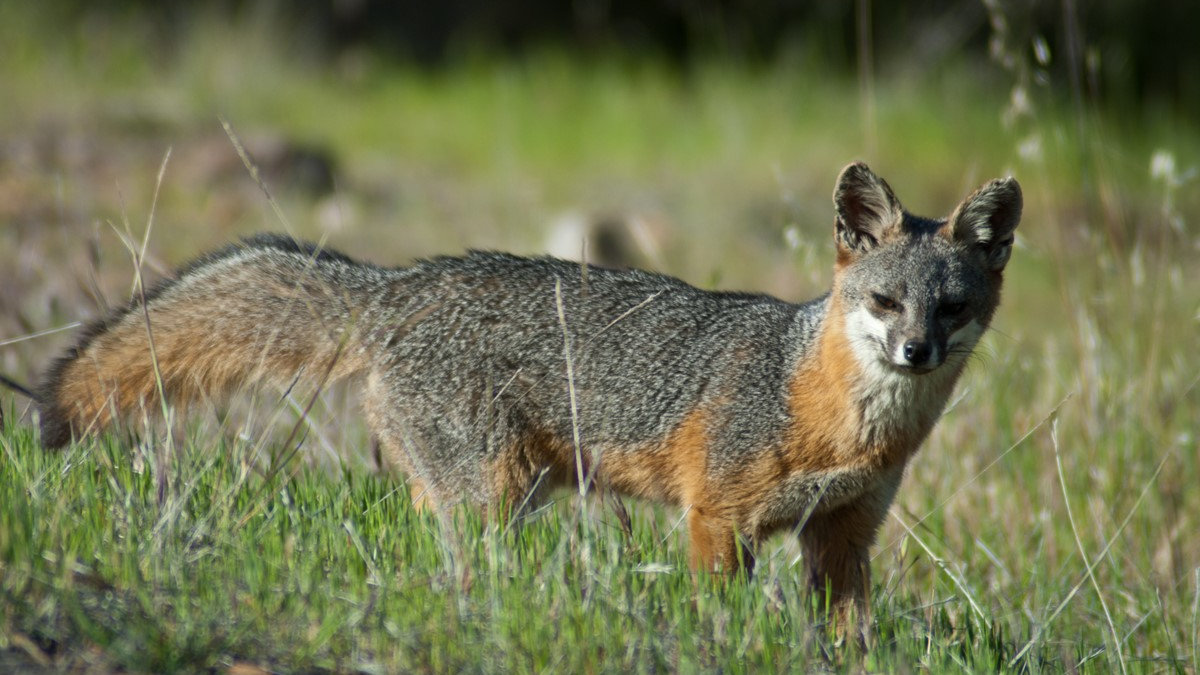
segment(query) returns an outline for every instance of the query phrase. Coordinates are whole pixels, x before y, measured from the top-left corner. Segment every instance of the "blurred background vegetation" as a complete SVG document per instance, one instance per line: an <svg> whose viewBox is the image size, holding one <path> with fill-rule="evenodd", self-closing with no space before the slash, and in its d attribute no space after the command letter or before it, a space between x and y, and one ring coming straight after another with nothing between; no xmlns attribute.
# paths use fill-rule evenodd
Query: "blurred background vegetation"
<svg viewBox="0 0 1200 675"><path fill-rule="evenodd" d="M652 3L611 0L485 2L468 0L440 3L404 3L381 0L337 0L292 4L275 0L159 3L146 0L95 2L64 0L44 4L40 19L68 28L64 33L138 29L152 34L150 47L158 58L176 53L179 39L191 36L198 15L218 22L250 21L271 32L301 34L304 46L296 51L308 58L335 59L357 52L432 68L450 66L468 56L513 57L555 46L583 56L606 58L617 52L663 59L682 67L716 57L756 65L771 64L785 55L815 62L841 76L853 75L863 63L861 48L870 49L882 75L940 67L948 60L987 61L996 21L1003 20L1022 42L1038 41L1062 58L1043 64L1045 77L1080 79L1089 96L1101 100L1129 97L1175 107L1200 105L1200 57L1190 42L1191 28L1200 23L1200 7L1182 0L1158 2L1153 7L1131 0L1096 3L1023 1L875 3L868 0L780 0L736 1L698 0Z"/></svg>
<svg viewBox="0 0 1200 675"><path fill-rule="evenodd" d="M152 239L152 263L160 274L190 252L248 230L292 228L384 262L476 245L530 252L546 248L551 232L615 221L637 231L634 261L706 283L758 286L793 299L823 287L829 188L838 169L852 159L867 159L919 212L942 213L975 184L1000 173L1015 173L1032 190L1027 237L1067 237L1052 255L1092 255L1069 238L1093 238L1115 266L1142 241L1173 242L1200 201L1190 189L1198 143L1194 113L1200 109L1200 53L1185 36L1200 17L1196 3L1000 2L632 2L402 3L369 1L157 3L125 2L6 3L0 10L0 84L9 99L0 113L0 216L10 252L19 249L19 232L71 239L92 258L119 250L106 222L145 221L159 166L171 148L162 186L166 237ZM47 280L9 268L0 298L6 331L49 325L53 313L21 309L18 299ZM289 222L270 212L222 126L223 119L242 139ZM91 281L67 305L107 302ZM0 361L10 371L22 360L10 350Z"/></svg>
<svg viewBox="0 0 1200 675"><path fill-rule="evenodd" d="M85 2L0 3L0 371L29 382L70 339L64 330L128 299L134 274L124 239L139 241L152 219L145 268L154 278L200 252L256 230L286 230L385 265L471 247L578 255L582 235L612 231L616 244L597 238L590 252L676 275L702 287L759 290L800 301L828 288L832 260L830 191L841 166L866 160L916 213L942 217L973 187L996 175L1015 174L1026 191L1025 215L1007 277L1005 305L950 410L910 472L896 508L922 531L1017 643L1053 624L1058 645L1101 645L1072 659L1047 646L1050 669L1123 653L1185 670L1175 651L1194 646L1200 575L1200 482L1195 431L1200 414L1200 191L1196 190L1200 157L1200 2L993 0L952 2L620 0L407 3L358 0L311 2ZM895 603L915 606L960 591L889 522L879 555L907 575ZM313 412L329 429L329 454L367 457L360 429L334 405ZM1094 594L1082 592L1061 617L1053 611L1082 573L1080 549L1105 555ZM24 402L0 393L0 402L29 422ZM1066 500L1074 500L1081 525L1067 525ZM240 142L270 198L238 155Z"/></svg>

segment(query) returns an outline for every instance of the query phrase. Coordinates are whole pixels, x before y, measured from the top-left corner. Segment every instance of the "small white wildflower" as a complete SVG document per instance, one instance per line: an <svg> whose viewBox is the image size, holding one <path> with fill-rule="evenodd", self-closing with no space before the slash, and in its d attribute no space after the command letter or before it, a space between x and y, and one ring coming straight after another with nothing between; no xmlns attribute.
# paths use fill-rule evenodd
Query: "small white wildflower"
<svg viewBox="0 0 1200 675"><path fill-rule="evenodd" d="M789 249L796 250L803 244L799 230L795 225L786 227L783 233L784 240Z"/></svg>
<svg viewBox="0 0 1200 675"><path fill-rule="evenodd" d="M1033 108L1029 98L1028 90L1023 86L1018 85L1013 87L1011 92L1010 109L1011 113L1015 115L1022 115L1029 114Z"/></svg>
<svg viewBox="0 0 1200 675"><path fill-rule="evenodd" d="M1024 160L1031 162L1037 162L1042 160L1042 140L1040 134L1034 133L1021 141L1018 146L1018 155Z"/></svg>
<svg viewBox="0 0 1200 675"><path fill-rule="evenodd" d="M1177 184L1178 177L1174 155L1169 150L1163 149L1158 149L1152 154L1150 165L1150 173L1152 178L1163 181L1171 185Z"/></svg>
<svg viewBox="0 0 1200 675"><path fill-rule="evenodd" d="M1038 63L1043 66L1047 66L1050 62L1051 55L1049 46L1044 36L1039 35L1034 38L1032 45L1035 57Z"/></svg>
<svg viewBox="0 0 1200 675"><path fill-rule="evenodd" d="M1030 99L1028 91L1024 85L1017 85L1012 88L1010 98L1010 103L1004 110L1002 114L1002 122L1006 127L1010 127L1023 117L1032 116L1032 103Z"/></svg>

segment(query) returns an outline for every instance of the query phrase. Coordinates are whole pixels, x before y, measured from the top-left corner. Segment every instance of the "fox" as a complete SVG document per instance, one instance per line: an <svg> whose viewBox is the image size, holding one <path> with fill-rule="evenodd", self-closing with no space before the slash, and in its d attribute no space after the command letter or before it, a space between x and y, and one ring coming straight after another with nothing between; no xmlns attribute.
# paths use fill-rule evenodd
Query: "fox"
<svg viewBox="0 0 1200 675"><path fill-rule="evenodd" d="M1023 204L1019 183L1012 177L991 180L966 197L946 218L925 218L906 212L889 185L862 162L842 169L833 193L835 258L830 290L798 305L765 294L704 290L663 274L478 250L386 268L283 235L256 235L200 257L126 306L90 324L46 372L35 392L42 444L53 449L108 429L139 412L216 400L247 384L356 379L369 431L390 465L406 477L415 507L438 509L467 502L506 519L534 510L554 488L586 485L676 506L685 512L692 569L727 574L753 570L755 550L772 535L791 531L800 541L806 584L826 597L839 622L866 629L870 589L869 553L910 462L941 415L954 386L996 311Z"/></svg>

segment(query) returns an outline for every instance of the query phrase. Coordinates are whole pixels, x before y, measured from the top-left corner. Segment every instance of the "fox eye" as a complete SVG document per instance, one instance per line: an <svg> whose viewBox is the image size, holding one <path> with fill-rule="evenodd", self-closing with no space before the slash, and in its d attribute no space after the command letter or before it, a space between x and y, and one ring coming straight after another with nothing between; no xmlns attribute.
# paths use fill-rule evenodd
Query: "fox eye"
<svg viewBox="0 0 1200 675"><path fill-rule="evenodd" d="M967 303L961 302L943 304L940 309L942 314L949 316L955 316L961 314L965 309Z"/></svg>
<svg viewBox="0 0 1200 675"><path fill-rule="evenodd" d="M873 293L872 297L877 306L883 310L892 311L896 311L900 309L900 304L893 299L878 293Z"/></svg>

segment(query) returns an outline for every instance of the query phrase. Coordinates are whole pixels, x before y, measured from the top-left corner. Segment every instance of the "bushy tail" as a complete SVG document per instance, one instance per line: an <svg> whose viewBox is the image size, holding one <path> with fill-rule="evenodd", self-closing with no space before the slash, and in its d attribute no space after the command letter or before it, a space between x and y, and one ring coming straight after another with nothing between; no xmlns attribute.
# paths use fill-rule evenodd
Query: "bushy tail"
<svg viewBox="0 0 1200 675"><path fill-rule="evenodd" d="M286 385L300 374L315 380L341 378L364 368L358 320L382 275L379 269L286 237L269 235L252 238L201 258L182 269L177 280L165 282L147 293L145 311L140 299L85 328L76 345L51 366L37 392L43 443L56 448L79 436L101 430L134 411L160 409L160 390L172 404L184 405L196 399L221 396L246 383L266 381Z"/></svg>

